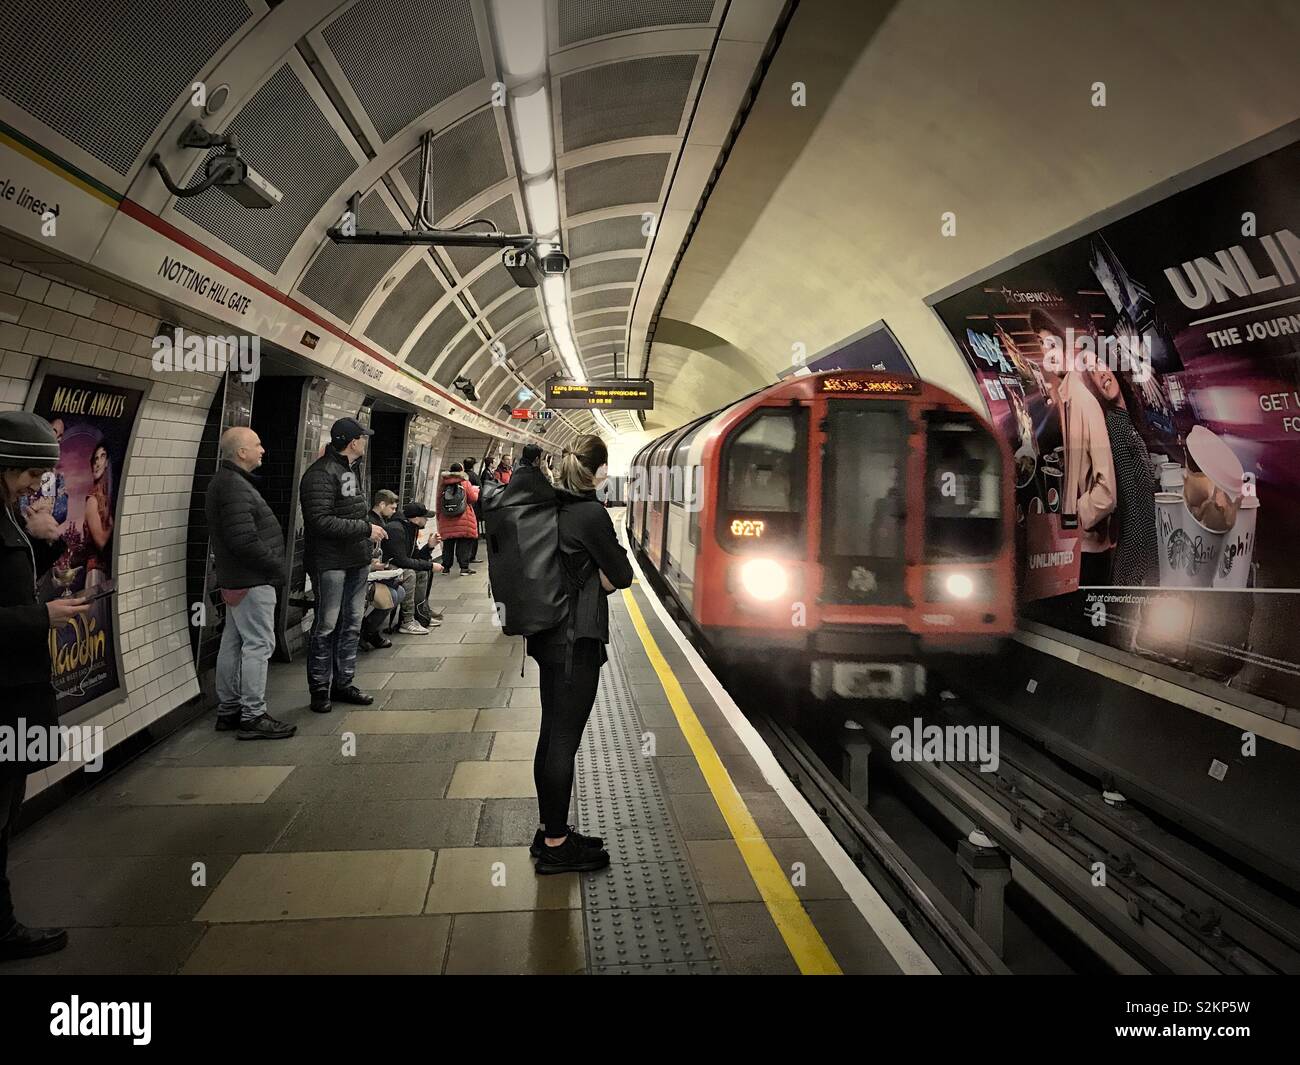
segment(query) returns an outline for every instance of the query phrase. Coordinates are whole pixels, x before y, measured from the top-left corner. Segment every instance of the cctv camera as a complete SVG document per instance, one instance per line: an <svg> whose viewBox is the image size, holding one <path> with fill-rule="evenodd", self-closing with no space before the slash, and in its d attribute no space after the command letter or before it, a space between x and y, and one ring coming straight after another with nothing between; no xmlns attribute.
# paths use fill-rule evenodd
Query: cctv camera
<svg viewBox="0 0 1300 1065"><path fill-rule="evenodd" d="M568 270L569 260L565 254L555 249L540 256L531 250L508 248L503 254L502 261L518 287L534 288L538 286L544 278L563 274Z"/></svg>
<svg viewBox="0 0 1300 1065"><path fill-rule="evenodd" d="M278 205L283 199L282 193L267 181L236 154L219 153L210 156L206 162L205 173L208 179L245 207L263 209Z"/></svg>

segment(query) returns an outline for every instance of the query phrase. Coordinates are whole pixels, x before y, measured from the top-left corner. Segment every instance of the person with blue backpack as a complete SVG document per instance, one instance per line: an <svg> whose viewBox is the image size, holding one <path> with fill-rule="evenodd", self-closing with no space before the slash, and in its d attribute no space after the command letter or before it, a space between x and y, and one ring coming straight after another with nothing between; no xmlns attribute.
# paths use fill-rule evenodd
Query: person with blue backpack
<svg viewBox="0 0 1300 1065"><path fill-rule="evenodd" d="M479 499L480 488L470 481L460 463L453 463L447 473L441 478L437 500L437 531L443 542L442 571L448 575L451 571L453 556L459 564L461 575L469 575L475 573L470 567L472 549L478 538L478 520L474 507Z"/></svg>
<svg viewBox="0 0 1300 1065"><path fill-rule="evenodd" d="M583 835L568 823L576 754L594 703L609 636L608 594L631 585L634 574L626 552L618 541L612 521L595 494L606 478L607 448L599 436L579 436L563 454L556 487L543 477L517 476L485 506L489 570L498 617L505 635L525 635L527 654L537 662L540 676L541 724L533 767L541 821L530 849L539 875L596 870L609 864L601 838Z"/></svg>

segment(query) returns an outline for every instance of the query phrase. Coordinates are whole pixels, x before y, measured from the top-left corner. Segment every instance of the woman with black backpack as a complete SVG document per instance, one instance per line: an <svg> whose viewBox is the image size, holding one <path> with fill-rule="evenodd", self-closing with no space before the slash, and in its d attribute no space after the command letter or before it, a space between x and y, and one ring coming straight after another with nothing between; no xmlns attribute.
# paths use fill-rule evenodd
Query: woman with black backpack
<svg viewBox="0 0 1300 1065"><path fill-rule="evenodd" d="M527 637L527 653L537 661L540 673L541 727L533 766L541 823L530 851L537 860L536 872L542 875L600 869L609 864L609 856L599 838L582 835L567 823L576 755L594 700L609 638L608 594L631 585L634 576L627 554L618 541L609 514L597 499L596 490L606 479L607 449L599 437L585 434L564 451L557 482L559 547L568 595L568 618L558 626Z"/></svg>
<svg viewBox="0 0 1300 1065"><path fill-rule="evenodd" d="M438 493L437 531L443 542L442 571L447 574L451 573L453 557L459 563L461 575L470 575L477 571L470 569L472 549L478 538L478 520L474 505L479 501L480 488L470 482L460 463L454 463L441 479Z"/></svg>

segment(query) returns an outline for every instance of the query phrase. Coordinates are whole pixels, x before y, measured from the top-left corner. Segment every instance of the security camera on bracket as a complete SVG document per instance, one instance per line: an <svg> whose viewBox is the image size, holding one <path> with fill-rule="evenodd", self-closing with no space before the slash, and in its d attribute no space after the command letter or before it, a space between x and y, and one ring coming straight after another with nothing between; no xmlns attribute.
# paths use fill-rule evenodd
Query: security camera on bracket
<svg viewBox="0 0 1300 1065"><path fill-rule="evenodd" d="M149 165L158 172L169 191L178 198L188 198L218 187L246 208L265 209L280 204L283 194L259 174L240 157L237 137L232 133L221 135L209 132L198 120L193 120L185 129L178 140L179 147L198 149L221 149L210 154L204 163L205 177L198 185L187 188L176 186L157 152L150 157Z"/></svg>
<svg viewBox="0 0 1300 1065"><path fill-rule="evenodd" d="M337 244L502 248L502 263L518 287L537 287L545 277L564 274L568 270L569 259L558 247L539 255L536 235L528 233L510 234L500 231L491 219L473 218L452 229L439 229L433 226L430 173L432 130L421 136L420 182L413 229L395 231L363 230L358 227L361 194L355 191L349 198L343 224L327 229L327 236ZM490 230L466 232L468 227L477 224L488 225Z"/></svg>

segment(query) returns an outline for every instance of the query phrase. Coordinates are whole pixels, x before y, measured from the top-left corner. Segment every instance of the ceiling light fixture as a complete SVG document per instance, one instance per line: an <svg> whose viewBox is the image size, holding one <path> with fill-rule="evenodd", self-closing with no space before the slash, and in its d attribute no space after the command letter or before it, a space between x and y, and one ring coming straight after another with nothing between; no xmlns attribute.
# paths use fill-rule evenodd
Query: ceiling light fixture
<svg viewBox="0 0 1300 1065"><path fill-rule="evenodd" d="M515 79L530 78L544 72L546 65L546 39L545 10L543 0L492 0L492 14L496 29L502 67L507 75Z"/></svg>
<svg viewBox="0 0 1300 1065"><path fill-rule="evenodd" d="M553 166L553 150L549 96L543 84L527 96L514 95L510 98L517 141L520 166L526 177L533 178L548 174ZM538 227L543 231L549 232L555 227Z"/></svg>

